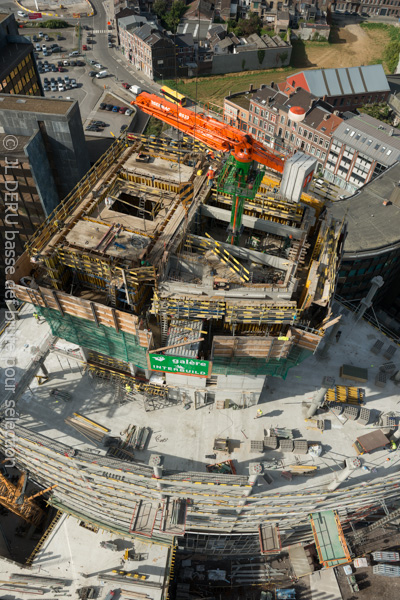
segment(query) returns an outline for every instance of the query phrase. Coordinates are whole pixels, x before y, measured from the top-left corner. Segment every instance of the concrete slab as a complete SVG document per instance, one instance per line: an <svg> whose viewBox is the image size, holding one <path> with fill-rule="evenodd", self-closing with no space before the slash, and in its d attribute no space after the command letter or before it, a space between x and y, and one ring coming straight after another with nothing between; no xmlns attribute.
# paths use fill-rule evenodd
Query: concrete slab
<svg viewBox="0 0 400 600"><path fill-rule="evenodd" d="M147 544L141 541L128 539L103 531L93 532L80 525L77 519L63 515L34 559L31 569L22 567L16 563L0 558L0 580L9 581L11 574L61 578L67 580L63 591L74 596L80 587L95 586L99 591L98 597L103 598L111 589L122 588L141 593L148 593L153 600L158 600L162 598L165 570L168 558L168 548L154 544ZM113 571L122 569L129 572L138 572L146 577L145 581L158 584L157 588L150 588L133 582L125 576L126 583L105 581L102 576L111 576ZM128 561L121 565L125 550L132 549L144 559L140 561ZM102 548L100 543L106 541L115 541L119 551ZM41 597L45 600L54 598L54 592L48 589ZM15 599L14 591L1 597L7 600ZM39 586L33 581L32 586Z"/></svg>
<svg viewBox="0 0 400 600"><path fill-rule="evenodd" d="M136 394L132 403L122 404L114 387L110 383L91 379L82 369L82 364L73 358L74 345L59 341L56 346L69 351L69 355L51 353L44 364L50 373L50 380L41 386L35 379L23 395L17 406L20 417L19 423L51 438L80 449L95 449L103 455L106 450L97 447L63 421L77 411L109 428L111 435L119 436L129 424L151 428L152 434L145 450L136 452L135 458L146 463L153 452L164 455L165 469L183 471L188 470L205 472L205 466L211 462L204 456L212 452L215 437L229 437L232 442L230 455L216 451L216 463L228 459L234 460L238 475L248 475L248 461L277 459L279 467L273 474L273 484L267 485L261 477L252 495L274 490L287 493L301 489L316 490L324 488L342 468L345 458L356 455L353 445L356 438L374 429L374 425L363 426L356 421L344 420L333 414L324 412L325 428L323 432L307 429L301 404L311 401L315 392L319 388L322 374L337 376L343 362L369 368L369 381L365 384L366 406L374 412L398 412L399 390L390 380L384 392L376 389L373 382L381 361L370 352L373 340L382 335L364 322L353 325L349 315L345 315L340 342L330 348L328 358L313 356L290 371L286 381L272 377L265 385L261 400L263 417L255 419L258 407L239 410L225 409L217 410L215 404L209 404L196 411L191 403L189 410L181 404L147 412L143 396ZM295 439L303 439L322 444L323 451L321 457L301 456L300 465L318 466L312 479L298 476L289 481L279 474L294 462L294 456L271 450L250 455L250 439L264 440L266 429L276 427L293 429ZM25 306L15 329L16 381L34 359L38 347L50 333L47 323L38 324L31 316L32 309ZM358 484L364 486L397 472L400 460L400 452L389 453L384 448L362 456L363 469L355 470L343 486ZM49 394L54 387L72 393L72 401L66 403ZM0 357L3 366L11 356L3 333ZM199 386L205 382L184 378L188 385ZM3 370L0 381L4 385L5 374Z"/></svg>
<svg viewBox="0 0 400 600"><path fill-rule="evenodd" d="M342 596L337 582L334 569L323 569L325 570L317 571L310 575L310 580L311 600L319 600L322 598L326 598L330 600L342 600Z"/></svg>

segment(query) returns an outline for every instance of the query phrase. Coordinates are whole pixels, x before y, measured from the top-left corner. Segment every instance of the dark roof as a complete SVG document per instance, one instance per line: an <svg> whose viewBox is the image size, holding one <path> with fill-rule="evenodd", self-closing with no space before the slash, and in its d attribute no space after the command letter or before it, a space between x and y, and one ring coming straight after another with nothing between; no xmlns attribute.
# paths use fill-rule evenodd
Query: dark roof
<svg viewBox="0 0 400 600"><path fill-rule="evenodd" d="M189 33L184 34L176 35L175 42L176 40L176 45L180 47L193 47L194 45L193 34Z"/></svg>
<svg viewBox="0 0 400 600"><path fill-rule="evenodd" d="M346 217L348 232L344 247L345 255L352 255L356 253L361 257L375 252L379 249L392 246L400 246L400 206L393 201L393 190L397 187L400 180L400 163L396 162L381 175L364 186L353 195L344 200L331 203L330 209L334 218L340 220ZM383 202L392 199L392 203L385 206Z"/></svg>
<svg viewBox="0 0 400 600"><path fill-rule="evenodd" d="M212 4L206 0L196 0L187 6L188 8L183 18L185 19L198 18L211 19L214 13Z"/></svg>
<svg viewBox="0 0 400 600"><path fill-rule="evenodd" d="M135 30L134 34L138 37L144 40L149 37L152 33L152 27L147 24L144 25Z"/></svg>

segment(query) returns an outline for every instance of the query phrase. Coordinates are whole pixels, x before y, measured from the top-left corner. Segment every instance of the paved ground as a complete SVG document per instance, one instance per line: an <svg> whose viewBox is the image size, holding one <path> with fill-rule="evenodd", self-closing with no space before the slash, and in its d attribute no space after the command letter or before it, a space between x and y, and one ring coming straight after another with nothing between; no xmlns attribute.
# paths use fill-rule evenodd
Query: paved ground
<svg viewBox="0 0 400 600"><path fill-rule="evenodd" d="M111 570L120 568L125 549L133 549L137 553L141 554L143 561L127 561L124 567L125 571L136 571L146 576L146 581L163 584L168 555L168 548L153 544L147 544L138 540L126 539L104 531L94 532L80 526L79 521L64 514L37 555L30 569L22 568L16 563L11 565L0 558L0 576L2 580L8 581L11 573L19 573L42 577L50 577L61 578L68 582L63 591L74 597L78 588L85 586L95 586L98 590L96 597L104 598L109 590L123 587L133 592L148 592L154 600L160 600L162 591L158 588L151 589L135 584L129 578L125 584L114 584L102 580L102 574L111 575ZM106 541L113 541L117 543L118 550L114 551L100 547L100 543ZM40 597L44 599L55 599L54 591L48 590ZM6 600L14 600L19 596L12 592L5 595L1 596ZM32 586L38 585L33 581Z"/></svg>
<svg viewBox="0 0 400 600"><path fill-rule="evenodd" d="M65 18L70 18L75 14L83 14L81 15L91 14L92 8L89 1L85 0L62 0L62 2L55 0L19 0L20 5L29 12L39 12L51 14Z"/></svg>

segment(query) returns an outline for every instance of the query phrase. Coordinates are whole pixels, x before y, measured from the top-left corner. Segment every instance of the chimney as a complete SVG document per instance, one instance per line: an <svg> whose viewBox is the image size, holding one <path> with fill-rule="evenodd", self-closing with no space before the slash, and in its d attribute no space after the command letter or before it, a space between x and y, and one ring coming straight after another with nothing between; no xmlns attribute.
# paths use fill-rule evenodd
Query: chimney
<svg viewBox="0 0 400 600"><path fill-rule="evenodd" d="M392 127L389 132L389 136L393 136L394 134L394 130Z"/></svg>
<svg viewBox="0 0 400 600"><path fill-rule="evenodd" d="M250 84L249 89L249 91L252 91L253 89L253 84Z"/></svg>
<svg viewBox="0 0 400 600"><path fill-rule="evenodd" d="M326 121L330 118L331 115L329 114L325 114L323 118L325 122Z"/></svg>
<svg viewBox="0 0 400 600"><path fill-rule="evenodd" d="M273 90L274 88L274 86L275 84L273 80L270 84L270 86Z"/></svg>

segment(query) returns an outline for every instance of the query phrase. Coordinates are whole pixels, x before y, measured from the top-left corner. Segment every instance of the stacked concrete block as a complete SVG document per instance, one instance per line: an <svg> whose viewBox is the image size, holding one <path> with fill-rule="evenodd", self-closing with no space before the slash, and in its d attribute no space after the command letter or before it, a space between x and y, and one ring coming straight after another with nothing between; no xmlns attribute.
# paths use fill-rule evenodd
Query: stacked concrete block
<svg viewBox="0 0 400 600"><path fill-rule="evenodd" d="M393 373L396 369L396 367L394 363L392 362L387 362L380 366L379 369L382 372L389 374Z"/></svg>
<svg viewBox="0 0 400 600"><path fill-rule="evenodd" d="M378 355L381 351L383 347L383 342L379 340L377 340L373 346L372 345L371 352L374 354Z"/></svg>
<svg viewBox="0 0 400 600"><path fill-rule="evenodd" d="M281 452L288 453L292 453L294 448L294 444L293 440L287 439L283 439L279 440L279 449Z"/></svg>
<svg viewBox="0 0 400 600"><path fill-rule="evenodd" d="M375 379L375 385L378 387L384 388L386 385L387 377L385 372L381 371L379 371L376 376Z"/></svg>
<svg viewBox="0 0 400 600"><path fill-rule="evenodd" d="M346 405L343 412L343 416L349 420L356 420L358 417L359 412L359 408L358 406Z"/></svg>
<svg viewBox="0 0 400 600"><path fill-rule="evenodd" d="M360 409L360 413L357 420L358 423L365 426L369 423L371 411L368 409L363 407Z"/></svg>
<svg viewBox="0 0 400 600"><path fill-rule="evenodd" d="M305 440L294 440L294 448L293 453L303 455L307 454L308 450L308 442Z"/></svg>
<svg viewBox="0 0 400 600"><path fill-rule="evenodd" d="M250 440L250 452L253 453L262 453L264 449L264 445L263 441Z"/></svg>
<svg viewBox="0 0 400 600"><path fill-rule="evenodd" d="M264 450L272 450L277 449L278 445L278 438L275 436L265 436L264 439Z"/></svg>
<svg viewBox="0 0 400 600"><path fill-rule="evenodd" d="M397 351L397 347L393 345L390 345L384 353L383 355L385 359L391 360L396 352Z"/></svg>
<svg viewBox="0 0 400 600"><path fill-rule="evenodd" d="M329 409L333 414L338 416L342 414L343 410L343 405L339 403L329 403L328 405Z"/></svg>
<svg viewBox="0 0 400 600"><path fill-rule="evenodd" d="M383 415L381 418L381 426L385 428L397 428L397 422L396 418L388 415Z"/></svg>

